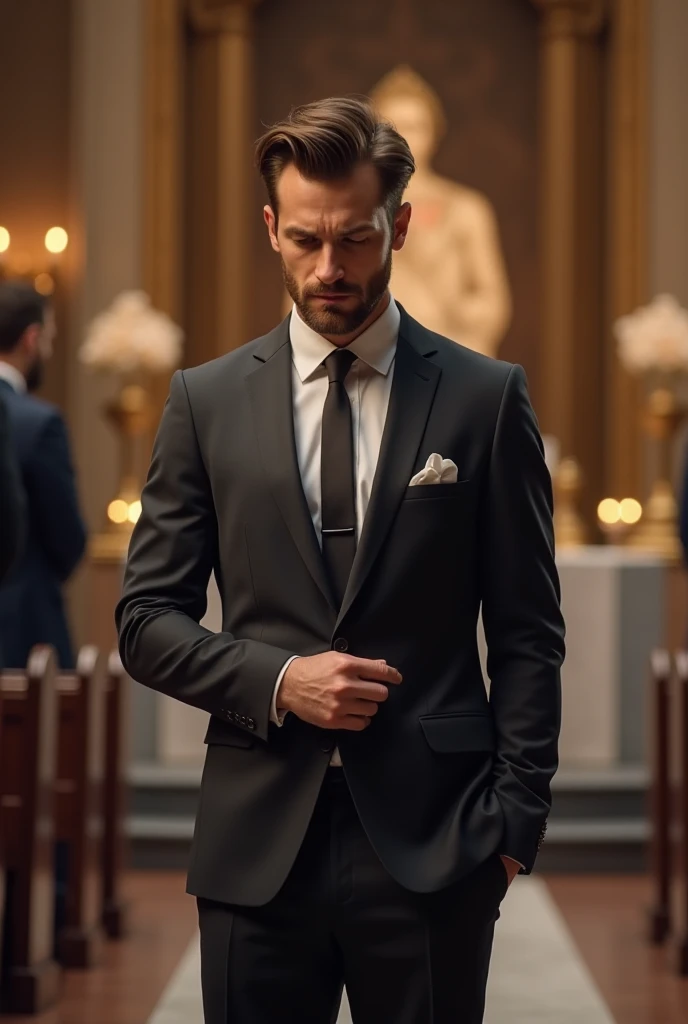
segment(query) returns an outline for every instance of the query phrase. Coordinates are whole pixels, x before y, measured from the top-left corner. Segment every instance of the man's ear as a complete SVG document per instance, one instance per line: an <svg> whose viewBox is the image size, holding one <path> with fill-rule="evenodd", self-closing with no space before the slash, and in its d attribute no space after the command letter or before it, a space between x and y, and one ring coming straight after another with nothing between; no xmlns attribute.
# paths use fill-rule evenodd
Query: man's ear
<svg viewBox="0 0 688 1024"><path fill-rule="evenodd" d="M36 355L38 348L39 341L41 333L41 326L37 324L31 324L22 334L19 345L26 354L32 357Z"/></svg>
<svg viewBox="0 0 688 1024"><path fill-rule="evenodd" d="M412 212L412 208L410 203L406 202L400 208L395 217L393 229L392 250L397 251L402 249L405 243L407 235Z"/></svg>
<svg viewBox="0 0 688 1024"><path fill-rule="evenodd" d="M277 219L270 205L266 205L263 210L264 216L264 220L268 229L271 246L275 252L280 252L279 242L277 236Z"/></svg>

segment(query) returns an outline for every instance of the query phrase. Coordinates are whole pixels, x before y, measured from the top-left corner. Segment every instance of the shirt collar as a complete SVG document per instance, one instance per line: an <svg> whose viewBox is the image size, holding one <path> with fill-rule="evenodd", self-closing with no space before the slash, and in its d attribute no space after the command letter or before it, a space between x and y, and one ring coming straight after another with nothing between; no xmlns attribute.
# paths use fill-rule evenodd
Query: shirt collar
<svg viewBox="0 0 688 1024"><path fill-rule="evenodd" d="M401 316L393 297L383 314L365 331L350 344L349 349L361 360L382 375L387 376L395 357ZM294 306L290 322L290 337L294 364L302 382L308 380L321 365L324 359L337 347L312 329L302 320Z"/></svg>
<svg viewBox="0 0 688 1024"><path fill-rule="evenodd" d="M1 360L0 361L0 379L5 381L19 394L26 394L27 390L26 380L20 371L13 366Z"/></svg>

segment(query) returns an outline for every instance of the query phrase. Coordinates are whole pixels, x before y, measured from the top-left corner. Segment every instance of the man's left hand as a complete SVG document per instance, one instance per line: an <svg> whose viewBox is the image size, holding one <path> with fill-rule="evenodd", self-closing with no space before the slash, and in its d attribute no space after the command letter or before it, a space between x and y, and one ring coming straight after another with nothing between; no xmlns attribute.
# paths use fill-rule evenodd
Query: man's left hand
<svg viewBox="0 0 688 1024"><path fill-rule="evenodd" d="M508 876L509 887L510 887L514 879L519 872L521 865L517 862L509 857L504 855L500 855L503 864Z"/></svg>

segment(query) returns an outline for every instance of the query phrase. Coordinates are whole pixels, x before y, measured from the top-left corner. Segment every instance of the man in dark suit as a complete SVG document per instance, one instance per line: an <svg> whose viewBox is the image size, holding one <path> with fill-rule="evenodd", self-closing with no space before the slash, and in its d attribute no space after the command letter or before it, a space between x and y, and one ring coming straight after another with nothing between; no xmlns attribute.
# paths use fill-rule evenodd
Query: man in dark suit
<svg viewBox="0 0 688 1024"><path fill-rule="evenodd" d="M10 428L6 405L0 392L0 584L17 560L23 545L25 533L25 504L23 491L10 435ZM0 660L3 655L0 649Z"/></svg>
<svg viewBox="0 0 688 1024"><path fill-rule="evenodd" d="M31 648L39 642L55 646L61 668L73 668L74 661L61 590L84 554L86 535L79 507L65 423L58 409L32 395L41 383L44 362L51 356L55 329L54 315L50 304L29 285L22 282L6 282L0 285L0 392L6 404L14 448L26 497L26 544L22 555L0 588L0 646L5 664L14 668L25 667Z"/></svg>
<svg viewBox="0 0 688 1024"><path fill-rule="evenodd" d="M530 873L545 830L557 754L564 633L553 552L550 481L522 369L485 358L424 329L393 301L388 288L393 251L403 247L412 211L401 199L414 167L406 141L358 100L331 99L299 108L260 140L257 159L270 199L264 215L295 309L273 332L211 363L175 374L159 432L117 613L122 659L135 679L210 713L207 754L188 885L199 901L205 1019L210 1024L324 1024L335 1020L344 983L356 1024L478 1024L482 1019L493 932L501 901L519 868ZM223 631L214 635L200 626L211 569L222 595ZM490 699L481 674L476 629L481 606L489 653Z"/></svg>
<svg viewBox="0 0 688 1024"><path fill-rule="evenodd" d="M683 473L679 505L679 534L683 552L685 565L688 565L688 450L684 458Z"/></svg>

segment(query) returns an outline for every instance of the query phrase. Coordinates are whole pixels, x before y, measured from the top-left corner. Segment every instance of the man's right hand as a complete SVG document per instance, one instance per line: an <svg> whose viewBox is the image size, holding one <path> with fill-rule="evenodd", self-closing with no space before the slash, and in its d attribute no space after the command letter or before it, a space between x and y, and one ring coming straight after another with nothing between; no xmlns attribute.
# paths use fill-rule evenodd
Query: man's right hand
<svg viewBox="0 0 688 1024"><path fill-rule="evenodd" d="M277 707L295 714L304 721L322 728L337 730L362 731L369 725L372 717L377 713L379 704L388 699L388 686L400 684L402 675L383 660L368 660L333 652L295 659L288 667L277 695Z"/></svg>

